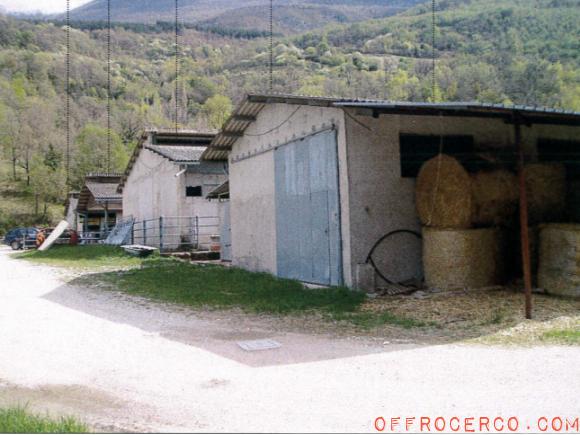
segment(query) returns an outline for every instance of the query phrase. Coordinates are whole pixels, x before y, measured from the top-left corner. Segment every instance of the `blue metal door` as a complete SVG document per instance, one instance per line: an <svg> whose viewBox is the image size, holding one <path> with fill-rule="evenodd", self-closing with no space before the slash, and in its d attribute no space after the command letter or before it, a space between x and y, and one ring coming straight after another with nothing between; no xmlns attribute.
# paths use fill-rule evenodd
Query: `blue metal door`
<svg viewBox="0 0 580 435"><path fill-rule="evenodd" d="M340 205L338 183L338 165L336 132L332 130L319 133L298 141L283 146L275 150L277 242L277 264L279 276L322 285L342 285L342 268L340 218Z"/></svg>

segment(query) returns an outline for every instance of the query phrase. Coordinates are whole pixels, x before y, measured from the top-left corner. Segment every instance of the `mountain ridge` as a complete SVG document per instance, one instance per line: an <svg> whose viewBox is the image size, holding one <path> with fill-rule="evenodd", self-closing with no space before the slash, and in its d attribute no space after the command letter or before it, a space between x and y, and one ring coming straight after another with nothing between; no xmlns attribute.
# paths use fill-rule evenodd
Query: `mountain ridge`
<svg viewBox="0 0 580 435"><path fill-rule="evenodd" d="M293 34L320 28L327 24L356 22L376 18L381 18L397 14L425 1L426 0L392 0L385 4L384 0L274 0L275 29L278 33ZM269 29L269 0L238 0L234 2L230 0L181 0L179 7L180 21L204 26L221 27L228 29L239 29L263 31ZM175 19L175 0L112 0L111 17L114 22L134 22L152 24L158 21L169 21ZM107 0L94 0L71 11L71 19L79 21L101 21L107 19ZM63 15L56 17L62 19Z"/></svg>

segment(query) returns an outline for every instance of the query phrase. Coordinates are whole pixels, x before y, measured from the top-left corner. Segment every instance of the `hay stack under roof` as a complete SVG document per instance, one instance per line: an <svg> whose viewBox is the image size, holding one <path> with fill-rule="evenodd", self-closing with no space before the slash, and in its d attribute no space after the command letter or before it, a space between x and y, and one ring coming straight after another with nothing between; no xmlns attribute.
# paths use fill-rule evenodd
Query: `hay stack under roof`
<svg viewBox="0 0 580 435"><path fill-rule="evenodd" d="M416 200L417 210L421 221L425 226L439 228L453 228L462 229L471 227L472 219L472 204L471 179L468 173L455 158L445 155L440 155L428 161L423 165L417 178L416 191Z"/></svg>
<svg viewBox="0 0 580 435"><path fill-rule="evenodd" d="M504 277L504 267L501 231L497 229L443 230L428 228L423 228L423 260L426 284L430 287L446 290L458 288L481 288L501 284Z"/></svg>
<svg viewBox="0 0 580 435"><path fill-rule="evenodd" d="M540 262L538 276L538 285L550 294L580 297L580 224L551 224L540 227Z"/></svg>
<svg viewBox="0 0 580 435"><path fill-rule="evenodd" d="M560 221L564 215L566 202L566 170L563 164L536 163L525 165L525 174L528 204L529 220L531 224L554 222Z"/></svg>
<svg viewBox="0 0 580 435"><path fill-rule="evenodd" d="M472 180L473 204L474 204L473 215L473 224L480 226L499 226L508 224L514 221L518 206L519 193L517 176L509 171L505 170L495 170L493 171L481 171L473 175Z"/></svg>

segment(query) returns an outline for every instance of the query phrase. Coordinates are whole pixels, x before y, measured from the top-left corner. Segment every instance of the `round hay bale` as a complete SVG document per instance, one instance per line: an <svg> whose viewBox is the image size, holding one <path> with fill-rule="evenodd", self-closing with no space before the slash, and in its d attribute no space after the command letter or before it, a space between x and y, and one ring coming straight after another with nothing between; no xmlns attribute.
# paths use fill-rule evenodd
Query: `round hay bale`
<svg viewBox="0 0 580 435"><path fill-rule="evenodd" d="M481 226L491 226L506 225L514 221L518 206L519 191L518 190L518 180L516 175L506 170L495 170L478 172L472 176L473 212L473 224Z"/></svg>
<svg viewBox="0 0 580 435"><path fill-rule="evenodd" d="M555 164L538 163L526 165L524 171L525 175L528 204L529 222L533 224L552 222L556 222L562 219L565 210L566 198L566 170L564 164Z"/></svg>
<svg viewBox="0 0 580 435"><path fill-rule="evenodd" d="M540 245L538 283L547 293L568 296L580 297L580 224L551 224L540 227Z"/></svg>
<svg viewBox="0 0 580 435"><path fill-rule="evenodd" d="M426 283L430 287L446 290L457 288L481 288L501 284L503 277L502 239L500 229L443 230L423 228L423 261Z"/></svg>
<svg viewBox="0 0 580 435"><path fill-rule="evenodd" d="M424 226L442 228L453 228L462 229L471 227L472 211L471 179L468 173L455 158L445 155L440 155L424 163L418 176L416 186L416 204L419 217Z"/></svg>

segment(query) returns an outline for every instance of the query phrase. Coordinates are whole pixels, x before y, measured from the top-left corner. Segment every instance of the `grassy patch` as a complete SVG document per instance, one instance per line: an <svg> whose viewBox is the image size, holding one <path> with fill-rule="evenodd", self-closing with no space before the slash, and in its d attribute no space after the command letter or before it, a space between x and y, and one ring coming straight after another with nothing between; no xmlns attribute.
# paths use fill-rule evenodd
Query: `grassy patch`
<svg viewBox="0 0 580 435"><path fill-rule="evenodd" d="M543 333L541 337L542 340L554 343L557 343L573 345L580 345L580 329L563 329L559 330L554 330Z"/></svg>
<svg viewBox="0 0 580 435"><path fill-rule="evenodd" d="M49 250L44 252L36 251L29 251L16 254L15 257L35 262L54 266L58 266L78 268L129 267L141 265L142 260L128 255L121 248L110 246L100 245L74 246L55 246Z"/></svg>
<svg viewBox="0 0 580 435"><path fill-rule="evenodd" d="M0 409L0 433L89 433L88 427L83 423L74 418L68 417L64 417L57 419L52 419L46 416L35 415L28 412L24 408L16 407L14 408Z"/></svg>
<svg viewBox="0 0 580 435"><path fill-rule="evenodd" d="M428 325L425 323L394 315L389 312L370 313L361 311L361 307L367 299L365 294L342 287L338 288L307 289L298 281L277 278L269 274L249 272L241 269L207 265L193 265L174 260L157 258L145 261L142 268L116 273L101 274L100 278L115 288L132 295L199 308L215 308L219 309L240 308L248 312L274 314L320 314L327 320L347 322L362 329L370 329L388 324L408 329Z"/></svg>
<svg viewBox="0 0 580 435"><path fill-rule="evenodd" d="M201 266L168 259L145 260L143 268L117 273L104 274L101 278L124 292L153 299L195 307L209 307L223 309L238 307L257 313L276 313L281 314L314 310L330 313L343 313L356 311L366 298L363 293L351 291L345 288L317 289L306 289L300 282L277 278L267 274L250 272L240 269L207 265Z"/></svg>
<svg viewBox="0 0 580 435"><path fill-rule="evenodd" d="M119 248L100 245L75 247L57 246L46 252L32 251L16 254L16 257L48 265L92 269L133 267L128 270L103 273L90 276L90 280L79 280L82 285L91 285L98 281L129 294L197 308L213 308L218 309L241 308L247 312L275 314L317 313L330 320L347 322L362 329L371 329L387 324L407 329L429 325L403 316L398 316L384 310L376 313L362 311L361 307L366 300L366 294L345 288L306 289L299 281L277 278L269 274L249 272L241 269L207 265L196 265L169 258L154 257L144 260L128 256Z"/></svg>

